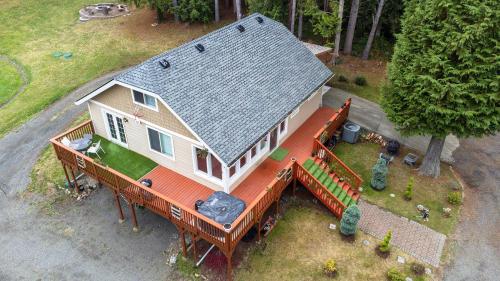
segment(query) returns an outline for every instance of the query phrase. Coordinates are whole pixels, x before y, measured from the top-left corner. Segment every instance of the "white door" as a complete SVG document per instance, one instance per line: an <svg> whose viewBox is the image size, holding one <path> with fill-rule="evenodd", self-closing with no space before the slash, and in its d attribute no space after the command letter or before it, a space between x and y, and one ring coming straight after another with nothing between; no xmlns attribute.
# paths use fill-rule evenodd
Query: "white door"
<svg viewBox="0 0 500 281"><path fill-rule="evenodd" d="M120 117L113 114L109 112L105 111L104 113L106 121L108 137L113 141L117 142L117 143L122 145L127 146L127 141L124 127L123 122L123 118Z"/></svg>

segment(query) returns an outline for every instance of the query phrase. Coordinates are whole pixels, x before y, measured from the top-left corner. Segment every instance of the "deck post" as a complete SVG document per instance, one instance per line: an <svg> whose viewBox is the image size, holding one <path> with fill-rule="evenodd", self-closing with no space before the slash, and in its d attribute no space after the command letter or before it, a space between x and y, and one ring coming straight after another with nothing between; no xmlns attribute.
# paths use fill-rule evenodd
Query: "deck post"
<svg viewBox="0 0 500 281"><path fill-rule="evenodd" d="M119 193L115 190L113 190L114 195L116 204L119 214L119 222L120 224L124 222L125 221L123 212L119 196Z"/></svg>
<svg viewBox="0 0 500 281"><path fill-rule="evenodd" d="M72 167L70 167L70 169L72 177L75 187L75 192L78 193L79 193L79 187L75 176L74 171Z"/></svg>
<svg viewBox="0 0 500 281"><path fill-rule="evenodd" d="M185 237L185 233L184 230L182 230L179 226L178 230L180 234L181 243L183 255L185 257L187 257L187 249Z"/></svg>
<svg viewBox="0 0 500 281"><path fill-rule="evenodd" d="M133 227L133 231L136 232L139 230L138 224L137 221L136 213L135 209L135 205L129 200L129 207L131 211L132 217Z"/></svg>
<svg viewBox="0 0 500 281"><path fill-rule="evenodd" d="M193 258L195 265L197 262L197 240L196 236L191 233L191 239L192 237L191 241L192 240L191 242L193 246Z"/></svg>
<svg viewBox="0 0 500 281"><path fill-rule="evenodd" d="M262 241L261 240L261 226L262 218L261 216L258 220L258 228L257 228L258 242Z"/></svg>
<svg viewBox="0 0 500 281"><path fill-rule="evenodd" d="M227 261L227 268L226 279L227 281L231 281L232 279L232 253L228 253L230 254L226 255Z"/></svg>
<svg viewBox="0 0 500 281"><path fill-rule="evenodd" d="M295 177L293 180L292 191L293 198L294 197L296 197L297 179Z"/></svg>
<svg viewBox="0 0 500 281"><path fill-rule="evenodd" d="M279 213L279 199L280 201L279 197L276 201L276 214L275 212L276 217L276 219Z"/></svg>
<svg viewBox="0 0 500 281"><path fill-rule="evenodd" d="M66 179L68 183L68 189L71 185L71 181L68 174L66 167L66 165L61 161L62 166L65 174Z"/></svg>

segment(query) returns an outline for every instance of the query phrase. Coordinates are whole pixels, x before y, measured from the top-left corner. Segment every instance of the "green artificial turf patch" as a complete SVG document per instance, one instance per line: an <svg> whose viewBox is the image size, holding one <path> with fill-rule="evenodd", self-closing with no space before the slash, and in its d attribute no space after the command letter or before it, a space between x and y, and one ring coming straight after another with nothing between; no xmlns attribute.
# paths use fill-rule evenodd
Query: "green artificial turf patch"
<svg viewBox="0 0 500 281"><path fill-rule="evenodd" d="M269 157L274 160L278 161L282 161L289 152L288 150L281 147L278 147Z"/></svg>
<svg viewBox="0 0 500 281"><path fill-rule="evenodd" d="M101 139L101 145L105 152L100 151L99 154L101 158L101 162L115 170L126 175L135 180L139 179L158 165L157 163L137 153L127 149L117 144L111 142L97 135L93 136L93 144ZM90 154L90 157L95 159L98 157L94 154Z"/></svg>

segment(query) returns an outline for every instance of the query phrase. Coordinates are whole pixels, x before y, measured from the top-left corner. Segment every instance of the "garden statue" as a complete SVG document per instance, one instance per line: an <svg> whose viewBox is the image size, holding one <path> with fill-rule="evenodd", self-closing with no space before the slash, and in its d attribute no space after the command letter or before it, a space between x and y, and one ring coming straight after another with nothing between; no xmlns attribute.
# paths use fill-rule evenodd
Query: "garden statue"
<svg viewBox="0 0 500 281"><path fill-rule="evenodd" d="M373 166L372 170L372 174L371 185L374 189L378 190L382 190L385 188L386 184L386 176L388 172L387 164L385 160L381 158L379 158L376 164Z"/></svg>
<svg viewBox="0 0 500 281"><path fill-rule="evenodd" d="M354 235L357 229L357 225L359 220L360 220L361 214L359 209L357 205L353 205L349 207L344 211L341 221L340 230L340 232L344 235L348 236L350 235Z"/></svg>

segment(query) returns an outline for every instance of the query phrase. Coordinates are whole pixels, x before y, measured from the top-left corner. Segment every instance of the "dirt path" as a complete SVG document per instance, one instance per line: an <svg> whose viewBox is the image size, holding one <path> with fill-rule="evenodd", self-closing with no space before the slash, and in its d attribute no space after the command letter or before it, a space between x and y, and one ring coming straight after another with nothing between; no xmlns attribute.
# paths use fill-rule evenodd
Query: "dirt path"
<svg viewBox="0 0 500 281"><path fill-rule="evenodd" d="M30 200L21 200L16 197L17 192L24 190L29 184L31 170L42 149L48 145L48 139L64 129L76 117L87 109L83 106L74 106L74 100L109 80L113 73L86 84L68 95L13 132L0 139L0 241L0 280L104 280L179 280L165 263L167 259L163 251L177 244L177 233L174 226L158 216L143 210L138 210L138 219L142 230L137 233L133 232L129 220L122 224L118 224L118 216L110 191L102 189L83 202L76 202L72 200L66 205L58 209L59 213L53 216L40 215L37 207L29 206Z"/></svg>
<svg viewBox="0 0 500 281"><path fill-rule="evenodd" d="M456 161L454 167L461 175L468 185L465 190L465 197L461 220L455 238L457 242L455 255L451 265L446 268L444 281L464 281L468 280L481 281L499 280L500 272L500 133L495 136L479 139L469 139L460 141L460 148L453 154Z"/></svg>
<svg viewBox="0 0 500 281"><path fill-rule="evenodd" d="M0 108L8 104L14 99L21 93L24 92L24 91L27 86L29 82L28 75L25 70L24 66L21 65L21 64L7 56L3 55L0 55L0 61L4 61L9 63L15 67L18 72L20 76L22 81L22 85L18 88L16 92L11 98L6 101L2 103L0 103Z"/></svg>

